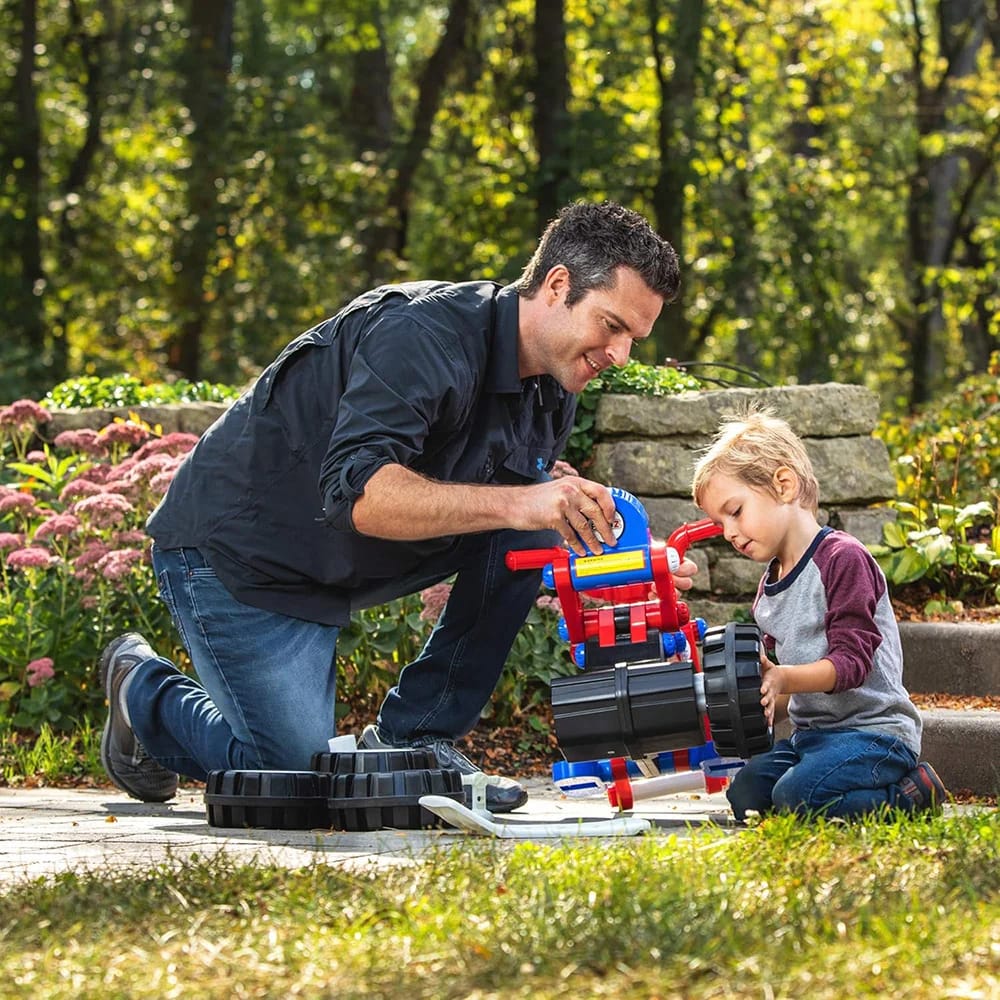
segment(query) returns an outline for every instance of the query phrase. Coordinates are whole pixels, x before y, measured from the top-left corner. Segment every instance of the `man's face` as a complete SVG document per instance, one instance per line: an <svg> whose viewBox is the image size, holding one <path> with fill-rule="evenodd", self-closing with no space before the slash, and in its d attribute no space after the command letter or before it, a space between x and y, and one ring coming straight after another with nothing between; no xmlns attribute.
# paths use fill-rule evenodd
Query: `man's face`
<svg viewBox="0 0 1000 1000"><path fill-rule="evenodd" d="M567 307L564 302L570 290L568 273L554 274L547 288L551 299L539 343L543 368L569 392L579 393L592 378L611 365L620 366L627 362L633 343L648 337L663 305L662 297L650 289L636 271L620 266L614 287L590 290L572 306Z"/></svg>

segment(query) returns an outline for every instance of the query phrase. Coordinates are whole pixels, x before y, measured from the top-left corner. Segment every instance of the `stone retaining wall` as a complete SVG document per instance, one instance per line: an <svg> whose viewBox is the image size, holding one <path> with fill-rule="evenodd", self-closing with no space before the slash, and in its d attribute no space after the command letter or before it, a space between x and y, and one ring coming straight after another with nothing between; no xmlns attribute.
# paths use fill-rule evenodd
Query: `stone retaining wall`
<svg viewBox="0 0 1000 1000"><path fill-rule="evenodd" d="M820 520L852 533L867 544L881 540L881 528L892 512L872 506L895 496L895 485L885 444L871 435L878 420L879 404L875 394L861 386L830 384L761 389L735 389L689 393L661 398L611 395L601 398L596 415L596 444L594 463L588 474L600 481L629 490L641 499L649 514L653 537L664 537L681 524L704 516L691 501L690 488L694 465L724 416L756 400L770 407L803 438L820 483ZM734 605L746 606L756 589L762 567L733 553L726 543L715 541L696 546L689 553L700 568L691 597L692 612L712 621L723 621Z"/></svg>
<svg viewBox="0 0 1000 1000"><path fill-rule="evenodd" d="M184 402L182 403L145 406L128 406L109 408L84 408L65 410L51 410L51 420L43 426L42 433L45 439L52 440L62 431L88 428L99 430L119 417L126 420L132 411L150 426L161 425L164 433L183 432L201 435L231 404L210 402Z"/></svg>

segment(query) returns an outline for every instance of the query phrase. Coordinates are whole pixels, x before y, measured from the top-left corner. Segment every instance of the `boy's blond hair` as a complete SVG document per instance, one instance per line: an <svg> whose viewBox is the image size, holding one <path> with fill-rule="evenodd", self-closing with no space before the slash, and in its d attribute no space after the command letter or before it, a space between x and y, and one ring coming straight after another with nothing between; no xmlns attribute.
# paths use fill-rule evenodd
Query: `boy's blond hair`
<svg viewBox="0 0 1000 1000"><path fill-rule="evenodd" d="M743 412L725 417L711 445L696 465L692 485L692 493L695 503L699 505L704 490L711 478L719 473L731 476L758 490L779 498L774 482L774 475L779 468L786 467L794 472L799 481L798 504L814 513L818 511L819 488L812 465L801 440L785 421L766 408L754 406Z"/></svg>

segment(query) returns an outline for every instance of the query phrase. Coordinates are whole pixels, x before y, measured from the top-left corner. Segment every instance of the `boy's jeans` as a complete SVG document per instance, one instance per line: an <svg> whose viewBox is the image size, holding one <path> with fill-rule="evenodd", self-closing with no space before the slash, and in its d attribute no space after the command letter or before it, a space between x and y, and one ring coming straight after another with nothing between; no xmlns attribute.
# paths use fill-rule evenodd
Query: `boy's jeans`
<svg viewBox="0 0 1000 1000"><path fill-rule="evenodd" d="M796 730L789 739L778 741L768 753L753 757L736 775L726 793L737 819L743 819L750 808L762 814L775 810L847 818L869 814L888 807L911 811L914 804L901 793L898 782L917 765L917 756L900 738L871 730L839 729L835 730Z"/></svg>
<svg viewBox="0 0 1000 1000"><path fill-rule="evenodd" d="M158 657L140 665L126 695L132 727L146 751L167 768L200 780L216 769L308 769L314 752L323 751L334 732L337 627L313 623L254 608L233 598L196 548L165 550L153 545L153 565L161 593L197 672L197 679L178 671L170 661ZM425 737L455 739L471 730L497 683L510 648L538 593L539 572L508 572L503 560L508 549L550 547L559 542L556 533L500 531L461 537L447 555L422 572L408 575L377 593L363 595L357 606L373 606L457 575L447 606L417 660L406 666L384 702L378 718L381 737L398 744Z"/></svg>

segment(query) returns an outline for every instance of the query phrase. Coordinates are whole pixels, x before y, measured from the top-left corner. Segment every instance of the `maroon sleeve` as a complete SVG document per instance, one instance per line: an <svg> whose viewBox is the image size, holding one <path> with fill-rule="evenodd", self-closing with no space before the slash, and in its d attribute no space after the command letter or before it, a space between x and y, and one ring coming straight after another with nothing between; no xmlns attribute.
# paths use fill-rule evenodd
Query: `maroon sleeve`
<svg viewBox="0 0 1000 1000"><path fill-rule="evenodd" d="M877 606L885 591L885 581L873 558L861 543L849 536L833 535L817 551L814 557L825 589L827 604L825 627L828 644L827 656L833 663L836 673L835 693L862 686L873 666L875 655L883 639L875 619Z"/></svg>

